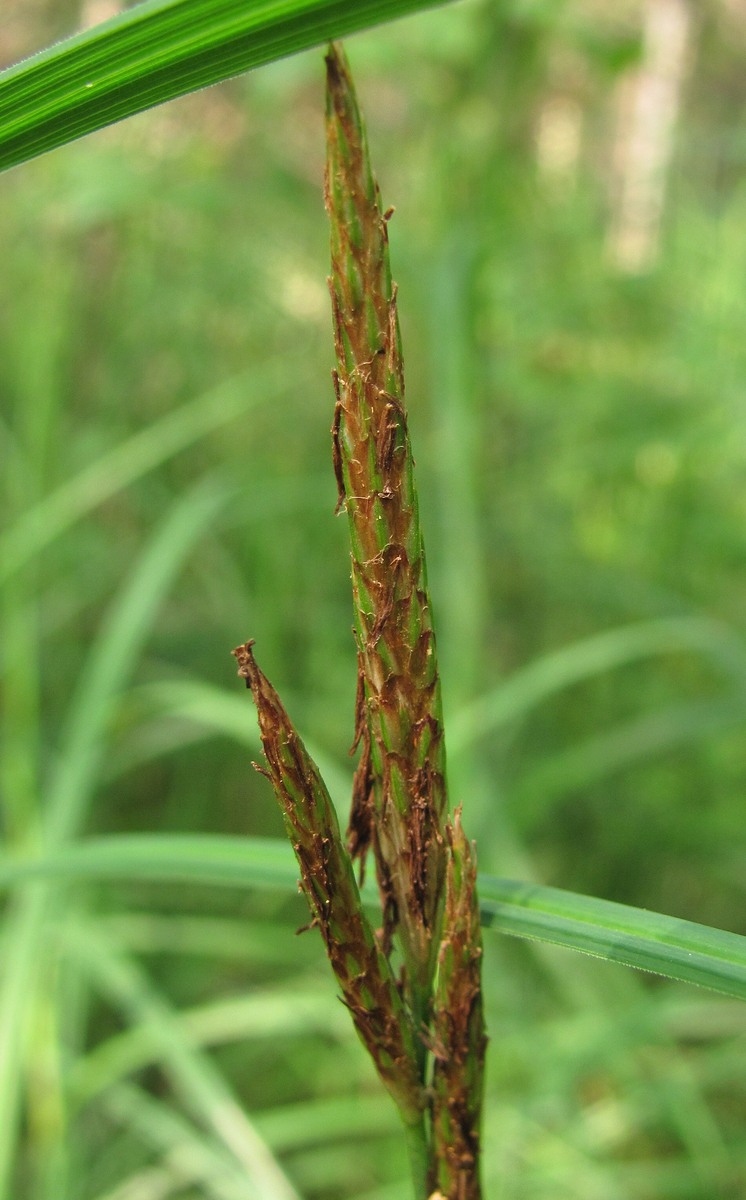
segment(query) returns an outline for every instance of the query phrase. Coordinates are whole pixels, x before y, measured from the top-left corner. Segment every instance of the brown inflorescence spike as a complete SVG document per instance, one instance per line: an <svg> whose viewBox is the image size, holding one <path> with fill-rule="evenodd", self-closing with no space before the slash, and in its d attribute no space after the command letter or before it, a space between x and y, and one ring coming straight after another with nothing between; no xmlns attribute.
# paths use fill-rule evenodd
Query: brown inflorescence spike
<svg viewBox="0 0 746 1200"><path fill-rule="evenodd" d="M345 1003L386 1087L392 1094L406 1123L420 1124L425 1101L417 1064L419 1050L414 1031L389 965L363 909L351 859L342 838L333 804L318 770L294 728L276 692L257 665L249 641L232 651L238 662L238 673L251 689L258 713L260 732L270 778L300 867L302 888L310 906L313 924L319 928Z"/></svg>
<svg viewBox="0 0 746 1200"><path fill-rule="evenodd" d="M334 458L341 506L347 510L352 546L352 576L364 733L358 716L356 738L362 745L361 765L357 775L349 837L351 851L362 858L371 846L383 899L387 941L396 926L402 947L406 985L415 1008L426 1021L436 957L445 870L444 820L446 811L445 760L435 643L404 398L404 379L395 290L390 276L387 219L369 163L365 130L342 50L332 46L327 57L327 164L325 196L331 223L332 273L330 280L337 359Z"/></svg>
<svg viewBox="0 0 746 1200"><path fill-rule="evenodd" d="M444 1200L480 1200L479 1161L481 1111L483 1092L486 1039L481 994L481 933L476 891L476 854L462 832L459 808L447 827L448 853L446 897L431 1043L434 1057L433 1080L432 1141L437 1174L436 1181Z"/></svg>

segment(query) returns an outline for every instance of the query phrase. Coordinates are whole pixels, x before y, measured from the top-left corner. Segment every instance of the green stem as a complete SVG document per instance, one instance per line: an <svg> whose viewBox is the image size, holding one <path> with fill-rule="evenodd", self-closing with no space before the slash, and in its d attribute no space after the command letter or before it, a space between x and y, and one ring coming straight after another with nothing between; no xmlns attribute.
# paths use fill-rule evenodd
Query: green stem
<svg viewBox="0 0 746 1200"><path fill-rule="evenodd" d="M431 1194L432 1168L429 1143L424 1114L416 1124L404 1123L406 1144L409 1158L414 1200L428 1200Z"/></svg>

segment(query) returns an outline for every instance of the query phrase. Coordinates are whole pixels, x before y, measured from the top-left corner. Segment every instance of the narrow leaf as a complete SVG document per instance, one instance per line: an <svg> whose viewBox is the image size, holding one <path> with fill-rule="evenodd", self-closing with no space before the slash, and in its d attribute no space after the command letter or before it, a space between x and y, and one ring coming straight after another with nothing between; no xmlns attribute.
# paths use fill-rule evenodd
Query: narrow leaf
<svg viewBox="0 0 746 1200"><path fill-rule="evenodd" d="M180 1028L178 1016L141 967L99 933L94 924L81 921L66 929L66 948L87 972L98 989L134 1025L142 1025L147 1029L165 1072L174 1088L191 1112L230 1153L235 1162L244 1170L258 1200L299 1200L298 1194L214 1063L187 1039Z"/></svg>
<svg viewBox="0 0 746 1200"><path fill-rule="evenodd" d="M118 16L0 73L0 171L148 108L231 77L249 69L388 20L437 5L445 0L197 0L146 0Z"/></svg>
<svg viewBox="0 0 746 1200"><path fill-rule="evenodd" d="M229 493L220 484L208 479L197 485L173 506L131 571L130 577L113 604L95 638L70 703L67 731L49 790L47 828L52 840L63 839L73 833L84 817L104 754L106 729L119 693L132 670L160 603L197 539L225 501Z"/></svg>
<svg viewBox="0 0 746 1200"><path fill-rule="evenodd" d="M0 581L6 580L88 513L179 452L255 406L279 395L282 384L282 374L265 372L259 375L255 371L227 381L194 400L170 411L96 459L24 512L14 524L0 535Z"/></svg>
<svg viewBox="0 0 746 1200"><path fill-rule="evenodd" d="M645 970L677 980L698 984L733 997L746 999L746 937L657 913L550 887L480 876L479 883L482 926L502 932L579 950L590 955Z"/></svg>

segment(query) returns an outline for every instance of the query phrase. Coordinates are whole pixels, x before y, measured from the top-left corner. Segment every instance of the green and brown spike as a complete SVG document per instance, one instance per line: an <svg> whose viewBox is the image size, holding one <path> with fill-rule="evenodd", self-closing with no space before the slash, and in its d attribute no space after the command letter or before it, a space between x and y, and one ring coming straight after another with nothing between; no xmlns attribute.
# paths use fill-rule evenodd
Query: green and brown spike
<svg viewBox="0 0 746 1200"><path fill-rule="evenodd" d="M483 1094L486 1039L481 992L482 941L476 887L476 855L464 834L458 809L447 826L448 852L445 907L432 1031L432 1047L434 1059L432 1086L432 1146L439 1192L449 1200L480 1200L479 1175L481 1110Z"/></svg>
<svg viewBox="0 0 746 1200"><path fill-rule="evenodd" d="M420 1020L427 1021L437 953L445 870L445 757L435 643L404 399L404 379L395 290L390 274L387 220L369 161L365 131L344 55L333 45L327 56L327 166L325 196L331 224L332 274L330 280L337 361L335 380L337 399L333 429L334 459L340 506L347 510L351 538L352 576L359 669L356 740L363 747L356 777L349 835L351 852L362 859L372 847L384 906L385 946L396 929L401 942L407 991Z"/></svg>
<svg viewBox="0 0 746 1200"><path fill-rule="evenodd" d="M238 662L238 672L252 692L258 713L260 732L270 779L282 810L287 832L299 863L302 888L310 906L313 922L320 930L330 960L356 1028L373 1059L381 1079L394 1098L406 1124L419 1126L425 1104L415 1050L415 1035L388 962L363 911L351 859L343 843L334 807L318 770L289 719L276 692L257 665L249 641L232 651Z"/></svg>

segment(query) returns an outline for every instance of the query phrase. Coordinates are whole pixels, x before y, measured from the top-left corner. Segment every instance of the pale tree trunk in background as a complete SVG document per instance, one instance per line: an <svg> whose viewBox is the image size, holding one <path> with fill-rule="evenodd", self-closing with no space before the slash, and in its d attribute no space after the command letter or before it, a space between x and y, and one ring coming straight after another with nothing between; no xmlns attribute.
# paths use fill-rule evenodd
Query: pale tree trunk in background
<svg viewBox="0 0 746 1200"><path fill-rule="evenodd" d="M692 30L692 11L688 0L645 0L643 11L644 28L642 62L620 83L618 101L618 129L614 157L614 189L608 244L610 258L617 268L628 273L641 273L653 266L658 255L667 180L688 64Z"/></svg>
<svg viewBox="0 0 746 1200"><path fill-rule="evenodd" d="M737 21L742 22L746 17L746 0L723 0L724 6L729 15Z"/></svg>
<svg viewBox="0 0 746 1200"><path fill-rule="evenodd" d="M0 0L0 69L9 66L74 31L77 25L81 0L34 0Z"/></svg>
<svg viewBox="0 0 746 1200"><path fill-rule="evenodd" d="M84 0L81 10L80 27L84 30L92 27L117 15L124 8L123 0Z"/></svg>
<svg viewBox="0 0 746 1200"><path fill-rule="evenodd" d="M576 180L582 145L583 125L583 110L578 100L571 96L555 95L548 99L541 108L536 133L537 164L540 175L551 186L564 191L572 187Z"/></svg>

